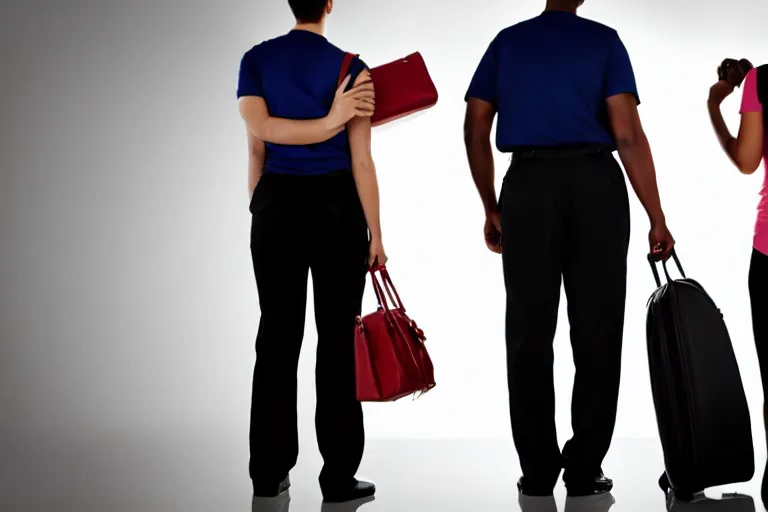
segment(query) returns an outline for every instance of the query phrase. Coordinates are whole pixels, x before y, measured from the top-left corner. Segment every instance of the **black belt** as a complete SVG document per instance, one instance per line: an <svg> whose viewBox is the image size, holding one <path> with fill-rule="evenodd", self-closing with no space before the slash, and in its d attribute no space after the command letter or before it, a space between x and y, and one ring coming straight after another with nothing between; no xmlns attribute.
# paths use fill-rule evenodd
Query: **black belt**
<svg viewBox="0 0 768 512"><path fill-rule="evenodd" d="M554 147L526 148L512 149L513 159L530 159L534 158L549 159L564 159L612 153L614 148L603 146L580 146L576 147Z"/></svg>

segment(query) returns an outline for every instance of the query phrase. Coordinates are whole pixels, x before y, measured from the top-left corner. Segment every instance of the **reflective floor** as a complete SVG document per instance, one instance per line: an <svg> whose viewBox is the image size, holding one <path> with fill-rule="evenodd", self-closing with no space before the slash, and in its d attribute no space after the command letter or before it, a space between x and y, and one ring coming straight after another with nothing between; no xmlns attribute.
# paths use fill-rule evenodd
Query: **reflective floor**
<svg viewBox="0 0 768 512"><path fill-rule="evenodd" d="M486 512L638 512L671 511L743 512L764 510L758 494L766 454L757 453L759 470L752 482L712 490L692 503L668 502L656 483L663 463L658 441L615 441L604 467L606 474L616 482L612 495L567 500L562 482L551 499L519 497L515 485L519 471L511 441L465 440L402 441L369 440L360 475L376 482L379 492L374 500L343 505L323 505L317 480L321 461L314 444L302 439L302 454L291 478L293 484L288 493L275 499L252 500L247 473L247 437L244 433L198 432L173 432L139 435L134 432L129 434L70 436L56 440L46 436L25 435L24 440L3 438L0 447L0 510L4 512L236 512L425 512L481 511ZM740 493L721 501L722 493Z"/></svg>

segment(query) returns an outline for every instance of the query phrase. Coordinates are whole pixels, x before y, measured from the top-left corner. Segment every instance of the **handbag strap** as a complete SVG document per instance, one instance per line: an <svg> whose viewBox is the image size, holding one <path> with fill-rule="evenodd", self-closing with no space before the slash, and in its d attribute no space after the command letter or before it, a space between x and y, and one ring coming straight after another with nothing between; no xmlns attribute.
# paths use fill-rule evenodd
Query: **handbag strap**
<svg viewBox="0 0 768 512"><path fill-rule="evenodd" d="M386 267L382 265L380 272L385 288L393 303L396 303L396 307L404 312L405 312L405 308L395 287L393 283Z"/></svg>
<svg viewBox="0 0 768 512"><path fill-rule="evenodd" d="M339 75L337 82L337 88L339 87L349 72L353 60L359 56L358 54L354 54L346 52L343 59Z"/></svg>
<svg viewBox="0 0 768 512"><path fill-rule="evenodd" d="M379 309L382 309L389 312L389 308L383 288L376 275L376 270L372 268L369 271L374 290L376 296Z"/></svg>
<svg viewBox="0 0 768 512"><path fill-rule="evenodd" d="M661 282L659 273L655 262L649 253L648 258L654 277L657 287L661 287ZM671 255L677 267L679 272L684 279L686 276L679 259L674 249L673 248ZM672 280L668 271L667 264L666 260L663 260L662 263L663 268L667 282L671 282Z"/></svg>
<svg viewBox="0 0 768 512"><path fill-rule="evenodd" d="M392 302L392 308L405 312L405 309L385 266L376 264L369 269L372 282L377 299L379 307L388 311L390 310L389 303ZM377 273L382 277L380 282ZM388 296L389 302L387 300Z"/></svg>

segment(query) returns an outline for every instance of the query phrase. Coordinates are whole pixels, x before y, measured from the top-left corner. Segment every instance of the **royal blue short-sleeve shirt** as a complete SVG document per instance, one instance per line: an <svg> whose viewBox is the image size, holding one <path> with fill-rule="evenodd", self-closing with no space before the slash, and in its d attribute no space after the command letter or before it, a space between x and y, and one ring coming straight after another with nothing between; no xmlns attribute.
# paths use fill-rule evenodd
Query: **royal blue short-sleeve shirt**
<svg viewBox="0 0 768 512"><path fill-rule="evenodd" d="M264 42L245 53L241 60L237 92L238 99L245 96L258 96L264 99L271 116L297 120L317 119L327 115L332 105L345 52L332 44L322 35L303 30L293 30L287 34ZM264 172L307 175L323 174L351 169L351 159L347 133L344 131L327 141L317 144L297 146L265 143L266 149ZM366 64L357 57L350 66L350 87Z"/></svg>
<svg viewBox="0 0 768 512"><path fill-rule="evenodd" d="M607 114L606 98L627 92L639 99L634 73L627 50L614 29L571 13L556 11L547 11L539 16L503 30L491 43L483 56L466 93L466 100L473 98L491 103L498 113L496 144L500 151L511 152L516 148L587 145L616 146Z"/></svg>

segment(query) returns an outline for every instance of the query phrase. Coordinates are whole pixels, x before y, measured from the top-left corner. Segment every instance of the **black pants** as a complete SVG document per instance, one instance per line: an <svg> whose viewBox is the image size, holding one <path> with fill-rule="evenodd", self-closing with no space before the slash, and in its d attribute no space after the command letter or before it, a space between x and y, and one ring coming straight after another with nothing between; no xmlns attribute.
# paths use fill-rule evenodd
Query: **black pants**
<svg viewBox="0 0 768 512"><path fill-rule="evenodd" d="M509 395L513 435L525 479L538 485L554 485L563 467L565 482L593 477L598 472L609 447L614 429L619 388L626 287L626 265L630 226L627 188L621 169L610 152L569 158L531 158L515 159L505 177L501 197L503 263L507 296L506 330ZM571 407L574 436L560 452L556 434L553 371L553 346L562 280L566 291L572 348L576 372Z"/></svg>
<svg viewBox="0 0 768 512"><path fill-rule="evenodd" d="M255 485L272 485L283 479L296 464L298 452L297 411L297 369L305 324L308 272L312 272L316 326L318 334L316 370L316 433L324 464L320 479L322 489L336 489L352 484L363 454L364 430L361 404L356 400L354 350L355 317L360 314L367 268L368 230L351 172L316 177L264 174L254 192L250 207L252 215L251 248L261 314L256 344L256 359L253 381L250 441L250 475Z"/></svg>
<svg viewBox="0 0 768 512"><path fill-rule="evenodd" d="M768 273L768 256L761 253L753 248L749 274L749 287L752 315L753 329L762 381L764 396L768 391Z"/></svg>

